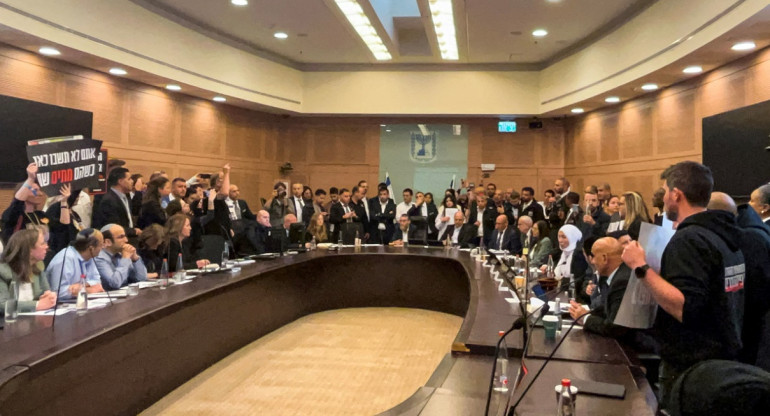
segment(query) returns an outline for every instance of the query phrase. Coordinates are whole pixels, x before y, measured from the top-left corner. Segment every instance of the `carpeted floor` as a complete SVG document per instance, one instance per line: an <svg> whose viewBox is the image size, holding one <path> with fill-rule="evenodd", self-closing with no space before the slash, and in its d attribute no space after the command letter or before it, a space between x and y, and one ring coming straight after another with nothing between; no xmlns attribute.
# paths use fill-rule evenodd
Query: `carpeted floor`
<svg viewBox="0 0 770 416"><path fill-rule="evenodd" d="M397 308L362 308L329 311L304 317L273 332L237 351L189 381L144 411L142 415L370 415L389 409L407 398L426 382L450 348L462 322L460 317L426 310Z"/></svg>

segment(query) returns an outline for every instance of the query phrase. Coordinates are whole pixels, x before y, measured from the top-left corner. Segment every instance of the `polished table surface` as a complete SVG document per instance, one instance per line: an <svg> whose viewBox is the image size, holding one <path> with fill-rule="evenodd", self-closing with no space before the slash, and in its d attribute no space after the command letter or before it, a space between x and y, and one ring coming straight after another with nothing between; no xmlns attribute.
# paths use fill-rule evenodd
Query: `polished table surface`
<svg viewBox="0 0 770 416"><path fill-rule="evenodd" d="M427 384L386 414L482 414L498 331L507 329L520 314L518 305L507 302L511 292L498 290L499 284L490 277L489 268L471 258L468 253L456 249L426 248L366 247L362 249L346 248L336 253L321 250L269 260L260 260L236 273L216 272L167 289L143 289L137 297L115 300L113 305L79 316L72 312L57 317L54 329L51 316L22 317L0 332L0 414L92 414L98 408L110 414L136 414L204 369L243 346L292 321L309 314L335 308L391 306L422 308L458 315L465 319L448 354ZM550 414L554 409L553 393L546 392L555 385L550 378L581 374L581 378L625 384L629 392L624 401L580 396L592 414L632 409L634 414L652 414L655 407L649 390L616 341L574 329L522 404L529 414ZM543 339L543 328L534 328L526 362L531 368L554 347ZM87 405L76 400L79 391L108 385L122 386L106 394L87 397ZM513 356L522 356L521 335L515 331L506 340ZM511 358L510 366L518 366L518 358ZM80 382L82 389L71 388Z"/></svg>

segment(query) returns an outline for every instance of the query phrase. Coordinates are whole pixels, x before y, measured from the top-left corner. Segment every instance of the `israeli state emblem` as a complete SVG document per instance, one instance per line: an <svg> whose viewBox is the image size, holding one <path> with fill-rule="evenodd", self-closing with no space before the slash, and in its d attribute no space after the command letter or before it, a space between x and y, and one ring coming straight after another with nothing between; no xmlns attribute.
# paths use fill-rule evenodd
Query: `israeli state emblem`
<svg viewBox="0 0 770 416"><path fill-rule="evenodd" d="M436 132L432 132L429 134L424 134L421 132L411 132L411 138L410 157L412 161L423 163L429 163L436 159L437 141L437 136Z"/></svg>

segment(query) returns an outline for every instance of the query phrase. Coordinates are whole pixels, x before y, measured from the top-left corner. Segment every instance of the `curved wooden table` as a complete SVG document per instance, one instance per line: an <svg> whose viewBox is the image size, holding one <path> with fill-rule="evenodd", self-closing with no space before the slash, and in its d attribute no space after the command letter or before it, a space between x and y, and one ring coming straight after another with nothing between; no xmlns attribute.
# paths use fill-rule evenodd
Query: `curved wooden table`
<svg viewBox="0 0 770 416"><path fill-rule="evenodd" d="M441 402L443 395L451 397L450 401L467 399L471 408L478 409L478 394L467 395L461 390L451 394L441 387L448 383L466 383L475 387L488 383L491 357L485 356L497 341L497 331L507 329L519 311L506 302L483 266L458 250L376 247L359 250L345 249L338 253L322 250L255 263L236 274L218 272L166 290L145 289L136 297L114 301L114 305L79 316L70 313L57 317L55 328L51 328L52 316L23 317L0 332L0 414L5 415L132 415L138 413L217 361L268 333L306 315L333 309L357 307L396 307L419 308L453 314L465 318L451 349L429 382L409 399L386 414L430 414L430 404ZM471 361L479 368L468 375L456 371ZM483 410L483 401L480 410L463 413L462 406L453 414L481 414ZM513 341L513 349L521 353L521 344Z"/></svg>

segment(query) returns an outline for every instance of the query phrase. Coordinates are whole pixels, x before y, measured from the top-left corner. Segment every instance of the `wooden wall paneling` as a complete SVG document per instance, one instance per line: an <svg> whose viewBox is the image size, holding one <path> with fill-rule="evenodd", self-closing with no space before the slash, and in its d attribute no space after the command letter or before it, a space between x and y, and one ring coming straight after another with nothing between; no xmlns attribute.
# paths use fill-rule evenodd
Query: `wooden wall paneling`
<svg viewBox="0 0 770 416"><path fill-rule="evenodd" d="M213 105L208 103L195 101L183 101L179 104L181 115L180 150L186 152L193 152L199 154L203 157L220 155L220 143L226 139L222 128L218 109Z"/></svg>
<svg viewBox="0 0 770 416"><path fill-rule="evenodd" d="M128 99L131 100L129 136L129 145L147 147L157 151L174 149L174 138L176 131L175 119L177 110L177 103L167 95L160 93L150 93L138 91L130 91Z"/></svg>
<svg viewBox="0 0 770 416"><path fill-rule="evenodd" d="M47 69L45 65L48 61L44 58L35 56L31 54L20 54L15 51L11 52L8 48L3 48L0 53L4 57L0 61L0 91L5 95L51 104L57 104L56 97L59 80L58 74Z"/></svg>
<svg viewBox="0 0 770 416"><path fill-rule="evenodd" d="M619 159L629 159L637 157L644 157L651 156L653 151L653 142L652 125L653 121L651 105L647 104L640 106L627 106L621 112L619 118L619 138L620 144Z"/></svg>
<svg viewBox="0 0 770 416"><path fill-rule="evenodd" d="M665 96L658 100L656 104L658 116L655 125L657 132L656 136L657 154L666 154L696 150L695 140L700 141L701 137L695 137L695 93L690 89Z"/></svg>
<svg viewBox="0 0 770 416"><path fill-rule="evenodd" d="M618 117L617 113L610 113L605 115L601 119L602 123L600 137L600 161L611 161L619 159L619 140Z"/></svg>
<svg viewBox="0 0 770 416"><path fill-rule="evenodd" d="M123 111L124 94L120 88L111 83L103 81L99 82L77 77L71 77L62 79L62 85L65 85L63 106L93 112L93 138L104 141L107 147L111 142L120 143L122 139Z"/></svg>

